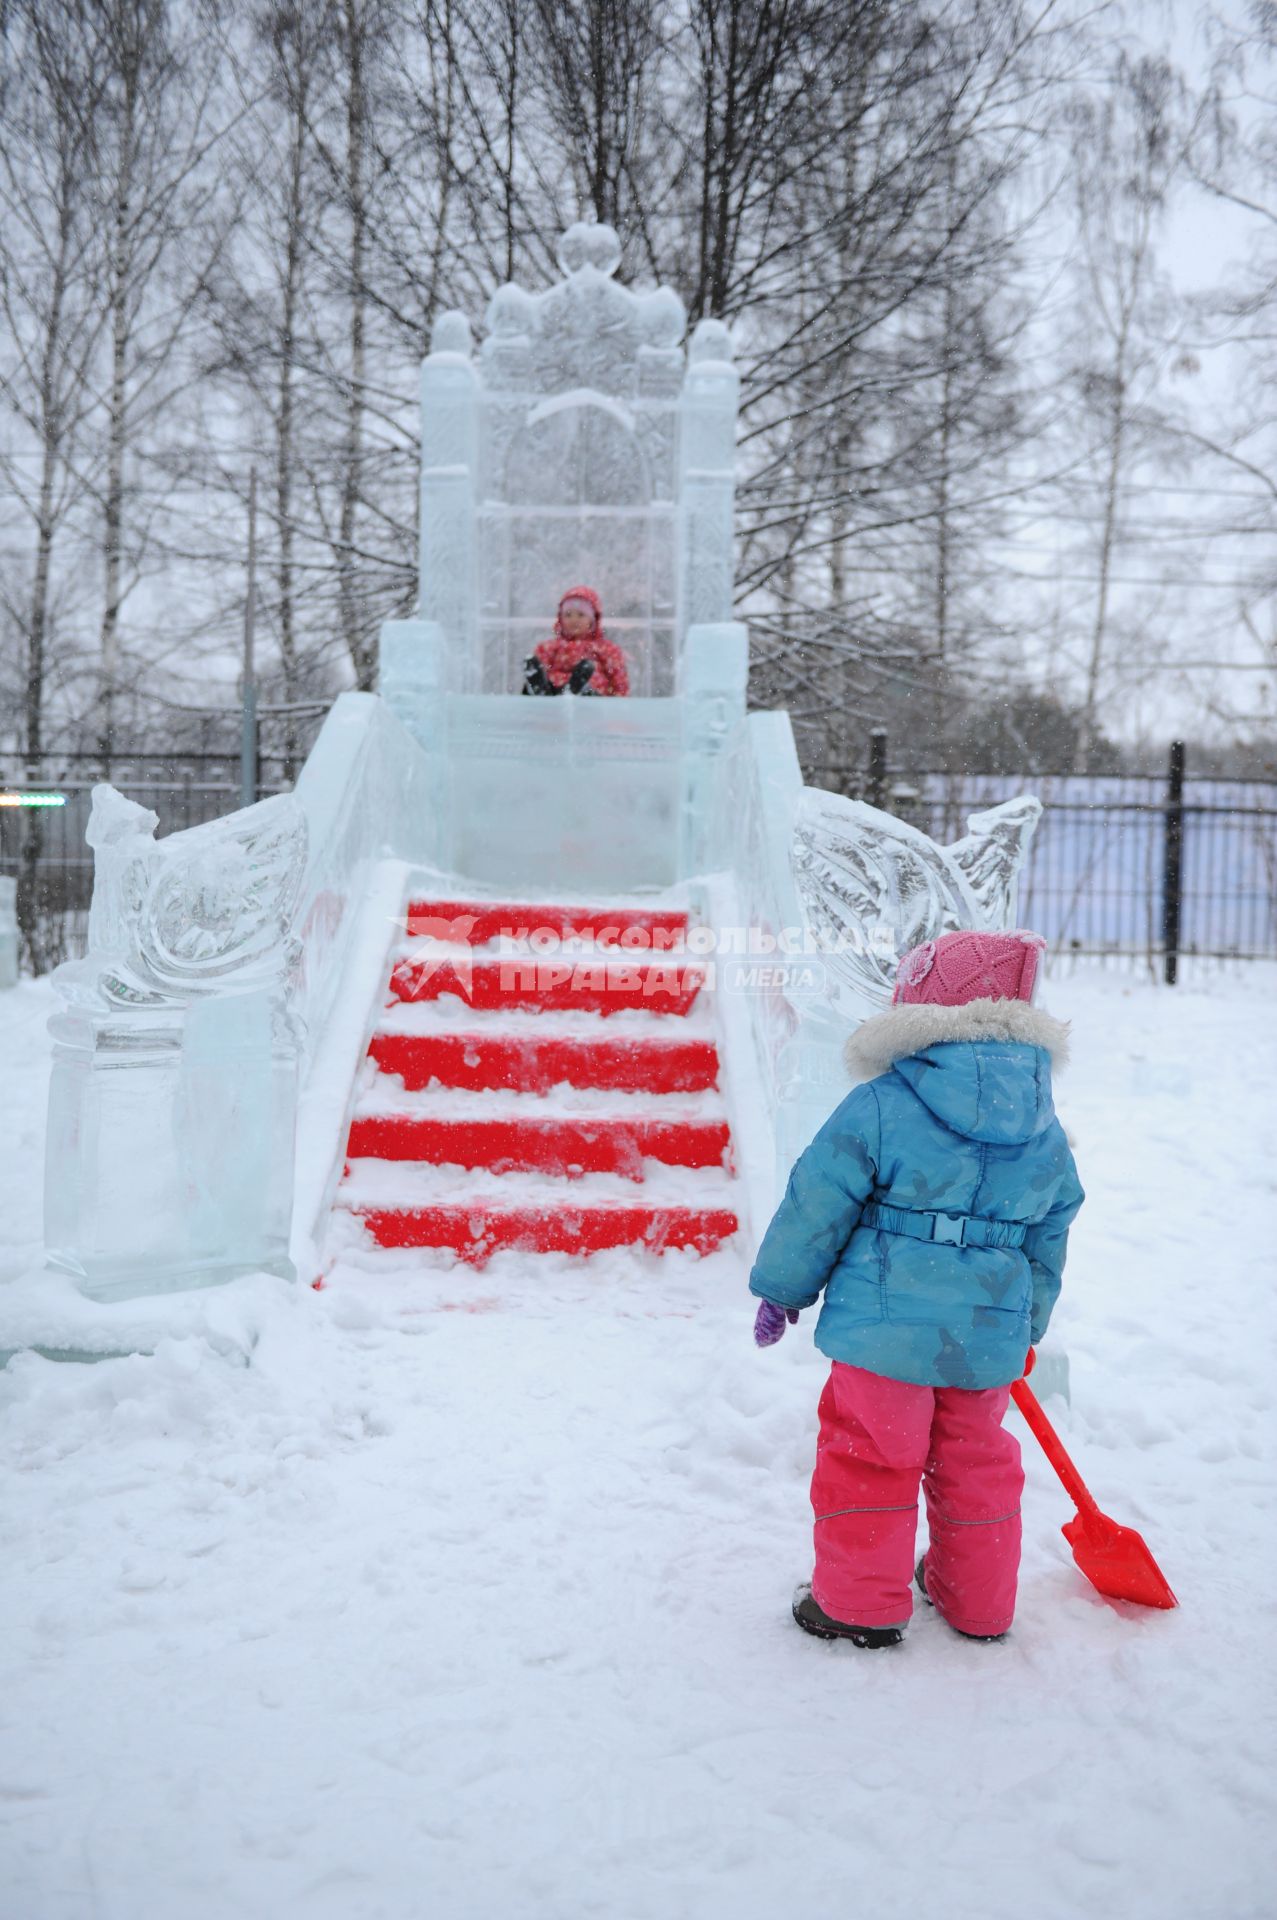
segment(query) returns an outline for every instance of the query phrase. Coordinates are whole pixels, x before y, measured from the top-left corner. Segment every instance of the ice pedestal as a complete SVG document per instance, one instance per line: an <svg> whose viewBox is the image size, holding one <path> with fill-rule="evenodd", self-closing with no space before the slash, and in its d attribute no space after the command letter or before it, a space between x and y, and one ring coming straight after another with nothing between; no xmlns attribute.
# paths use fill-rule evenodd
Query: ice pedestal
<svg viewBox="0 0 1277 1920"><path fill-rule="evenodd" d="M260 1270L294 1278L289 1252L298 1067L298 1044L274 995L263 992L209 999L171 1017L75 1009L54 1020L55 1049L50 1091L45 1224L47 1259L72 1275L85 1294L101 1301L210 1285Z"/></svg>
<svg viewBox="0 0 1277 1920"><path fill-rule="evenodd" d="M87 837L96 861L87 959L59 968L53 978L64 1004L50 1024L55 1043L46 1162L45 1244L48 1263L69 1273L87 1296L106 1301L210 1285L256 1270L290 1277L298 1103L305 1075L343 987L348 957L357 944L374 869L383 858L433 861L438 845L438 770L381 698L349 692L334 703L294 792L156 842L157 816L104 785L97 787Z"/></svg>
<svg viewBox="0 0 1277 1920"><path fill-rule="evenodd" d="M397 760L412 759L412 777L401 784L390 805L401 816L393 836L397 846L412 857L445 870L451 863L450 850L453 791L448 762L449 666L448 644L442 625L430 620L410 619L382 623L379 654L380 704L410 739L398 741Z"/></svg>
<svg viewBox="0 0 1277 1920"><path fill-rule="evenodd" d="M449 687L448 645L443 625L430 619L409 619L384 622L381 630L379 654L379 690L382 698L428 757L444 755L447 747L447 695Z"/></svg>
<svg viewBox="0 0 1277 1920"><path fill-rule="evenodd" d="M88 959L57 968L53 980L66 1005L50 1024L55 1042L46 1162L45 1235L48 1261L72 1274L85 1294L104 1300L213 1284L257 1269L292 1276L288 1250L301 1030L288 1004L298 953L290 931L306 860L306 817L295 796L283 796L156 844L156 816L104 785L96 788L88 834L97 862Z"/></svg>

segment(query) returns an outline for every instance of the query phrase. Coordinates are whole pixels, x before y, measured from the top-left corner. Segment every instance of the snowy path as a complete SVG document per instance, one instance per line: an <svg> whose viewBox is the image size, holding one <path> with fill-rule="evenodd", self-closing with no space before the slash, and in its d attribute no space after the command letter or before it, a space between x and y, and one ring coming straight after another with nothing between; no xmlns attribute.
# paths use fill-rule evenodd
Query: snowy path
<svg viewBox="0 0 1277 1920"><path fill-rule="evenodd" d="M1177 1614L1119 1616L1080 1582L1057 1530L1068 1509L1030 1442L1021 1612L1004 1646L967 1645L921 1609L902 1650L873 1656L807 1641L787 1620L790 1588L809 1572L808 1478L821 1362L804 1321L773 1353L754 1352L741 1269L727 1257L591 1263L584 1276L500 1254L482 1274L422 1270L376 1279L344 1269L321 1295L263 1279L180 1304L158 1353L85 1367L20 1356L0 1376L0 1879L3 1920L779 1920L779 1916L1033 1920L1273 1920L1274 1723L1273 1245L1277 1242L1274 979L1256 972L1210 990L1162 993L1093 975L1057 984L1049 1002L1075 1019L1075 1061L1059 1090L1087 1189L1057 1325L1073 1359L1073 1409L1051 1404L1103 1507L1144 1530L1182 1600ZM0 1002L0 1056L11 1089L0 1159L0 1282L20 1274L36 1255L47 989L26 987Z"/></svg>

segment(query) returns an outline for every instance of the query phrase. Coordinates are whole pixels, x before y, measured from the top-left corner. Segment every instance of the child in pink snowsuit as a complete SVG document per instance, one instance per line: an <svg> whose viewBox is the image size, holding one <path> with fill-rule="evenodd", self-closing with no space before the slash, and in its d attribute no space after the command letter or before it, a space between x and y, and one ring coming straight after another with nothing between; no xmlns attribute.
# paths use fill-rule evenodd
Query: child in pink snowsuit
<svg viewBox="0 0 1277 1920"><path fill-rule="evenodd" d="M553 634L537 648L525 663L524 692L547 694L576 693L622 697L630 692L625 654L604 632L600 597L592 588L580 585L563 596L558 607Z"/></svg>
<svg viewBox="0 0 1277 1920"><path fill-rule="evenodd" d="M1046 1328L1060 1286L1069 1226L1084 1198L1052 1101L1050 1064L1066 1052L1067 1029L1031 1004L1043 940L1032 934L955 932L913 950L900 961L892 1007L858 1029L847 1046L848 1064L864 1078L799 1158L751 1273L750 1290L761 1297L754 1338L769 1346L824 1292L815 1343L834 1363L819 1404L820 1426L811 1495L815 1517L815 1570L792 1608L798 1624L813 1634L877 1648L899 1642L912 1610L911 1578L950 1626L973 1639L997 1639L1012 1622L1019 1560L1022 1475L1018 1443L1002 1426L1011 1387ZM913 1565L919 1484L925 1492L930 1540L924 1559Z"/></svg>

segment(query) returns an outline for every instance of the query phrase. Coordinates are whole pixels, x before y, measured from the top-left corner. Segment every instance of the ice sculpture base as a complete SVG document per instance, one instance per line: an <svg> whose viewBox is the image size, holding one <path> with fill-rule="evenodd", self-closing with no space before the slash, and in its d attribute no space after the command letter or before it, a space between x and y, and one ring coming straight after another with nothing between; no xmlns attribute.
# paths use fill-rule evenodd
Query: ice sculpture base
<svg viewBox="0 0 1277 1920"><path fill-rule="evenodd" d="M101 1302L196 1289L258 1272L295 1278L289 1251L298 1051L286 1024L279 1024L272 992L211 998L183 1009L146 1013L74 1009L50 1022L55 1042L50 1088L45 1216L46 1258L89 1298Z"/></svg>
<svg viewBox="0 0 1277 1920"><path fill-rule="evenodd" d="M288 1281L296 1281L296 1267L286 1255L271 1264L228 1263L224 1265L193 1265L187 1269L174 1268L168 1261L151 1268L140 1260L95 1263L91 1271L86 1271L73 1256L59 1254L58 1249L48 1248L46 1254L48 1270L65 1274L88 1300L102 1305L214 1288L261 1273ZM50 1356L80 1359L79 1353Z"/></svg>
<svg viewBox="0 0 1277 1920"><path fill-rule="evenodd" d="M280 1313L291 1316L296 1307L306 1310L298 1291L274 1276L256 1275L230 1287L206 1287L100 1303L84 1295L71 1275L47 1267L31 1269L0 1287L0 1368L19 1354L34 1354L45 1360L72 1365L91 1365L106 1360L154 1354L168 1341L194 1341L232 1368L248 1367L266 1325Z"/></svg>

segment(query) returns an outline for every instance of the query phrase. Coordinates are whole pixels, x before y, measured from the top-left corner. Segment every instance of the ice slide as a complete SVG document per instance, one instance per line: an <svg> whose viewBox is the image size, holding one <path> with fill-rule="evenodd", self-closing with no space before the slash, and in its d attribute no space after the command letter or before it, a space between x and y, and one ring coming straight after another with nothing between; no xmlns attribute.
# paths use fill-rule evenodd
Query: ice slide
<svg viewBox="0 0 1277 1920"><path fill-rule="evenodd" d="M422 371L419 607L381 630L378 690L336 699L292 792L160 840L155 815L100 786L89 825L96 881L86 956L59 969L46 1170L46 1256L95 1301L202 1287L256 1271L317 1279L336 1250L480 1263L509 1248L587 1258L606 1248L713 1250L759 1233L794 1157L846 1089L839 1058L848 1027L885 1001L898 952L948 927L1013 923L1016 875L1040 808L1031 797L988 811L947 849L876 809L804 786L787 714L747 711L749 632L734 616L733 509L738 380L727 327L707 317L684 345L685 311L672 290L635 291L616 281L621 246L608 227L577 225L560 242L561 279L543 291L498 288L477 350L463 314L440 315ZM629 697L523 698L521 666L573 582L590 582L629 666Z"/></svg>

